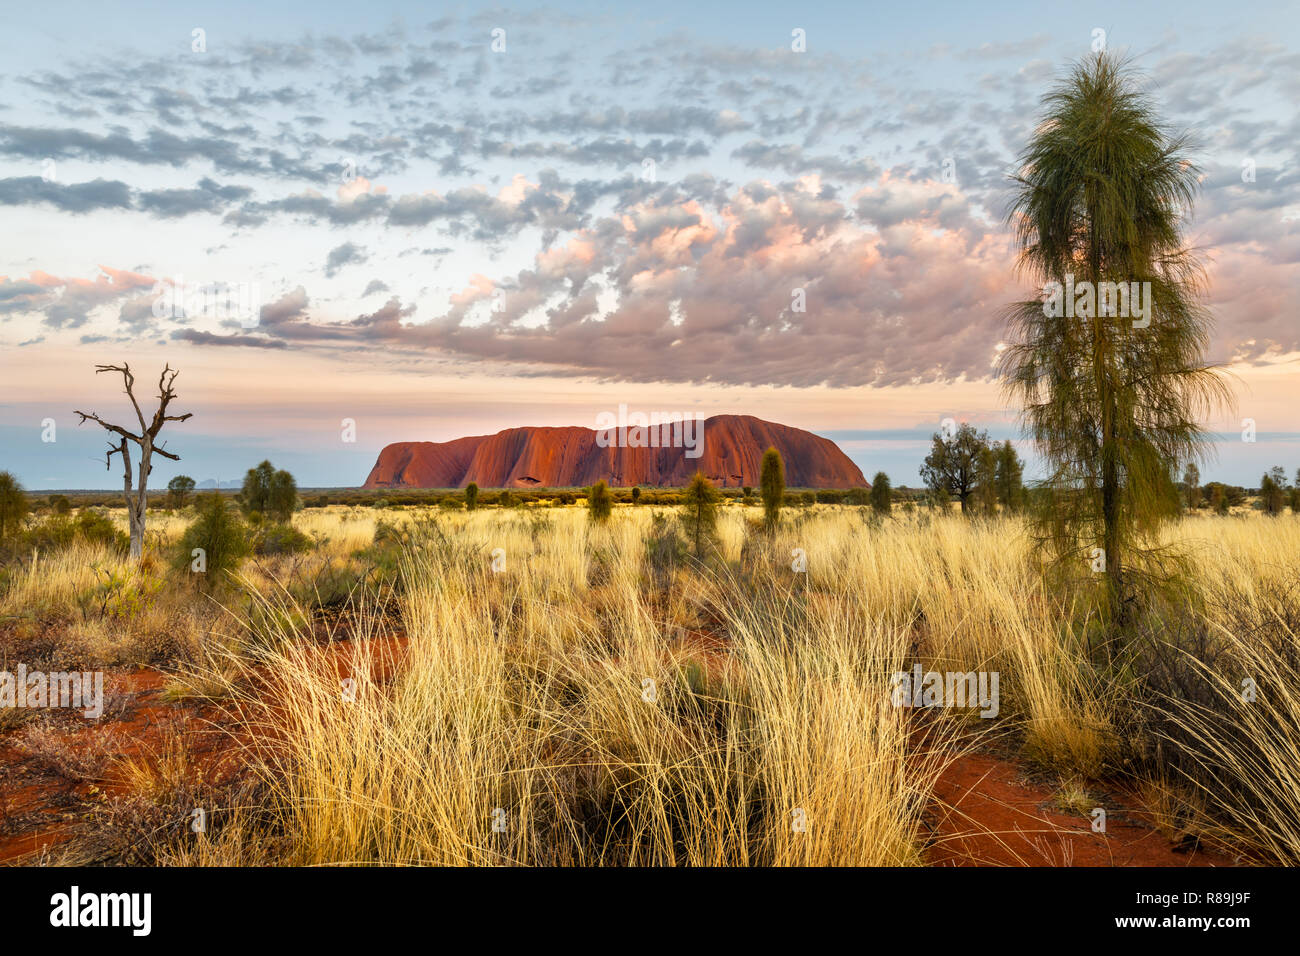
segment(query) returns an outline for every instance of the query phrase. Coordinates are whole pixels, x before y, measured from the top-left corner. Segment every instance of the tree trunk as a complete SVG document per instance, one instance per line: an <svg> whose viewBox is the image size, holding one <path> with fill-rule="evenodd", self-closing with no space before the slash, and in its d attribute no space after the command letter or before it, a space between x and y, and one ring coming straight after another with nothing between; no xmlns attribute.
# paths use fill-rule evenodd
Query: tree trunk
<svg viewBox="0 0 1300 956"><path fill-rule="evenodd" d="M128 513L130 532L130 558L137 560L142 558L144 525L144 513L132 502L128 507Z"/></svg>
<svg viewBox="0 0 1300 956"><path fill-rule="evenodd" d="M143 512L138 508L139 496L133 494L133 474L128 441L124 438L119 446L124 468L123 493L127 513L130 539L130 557L137 560L142 556L144 520ZM143 485L145 477L142 463L141 484Z"/></svg>
<svg viewBox="0 0 1300 956"><path fill-rule="evenodd" d="M1119 633L1123 596L1123 557L1120 533L1121 513L1121 495L1116 457L1116 437L1113 432L1114 426L1114 411L1108 402L1105 417L1105 436L1103 442L1102 504L1104 535L1104 549L1106 564L1108 604L1110 615L1110 625L1115 635Z"/></svg>
<svg viewBox="0 0 1300 956"><path fill-rule="evenodd" d="M138 559L142 556L147 507L147 483L151 468L152 444L147 435L141 445L141 459L138 485L134 502L129 506L130 514L130 528L131 538L130 551L132 559Z"/></svg>
<svg viewBox="0 0 1300 956"><path fill-rule="evenodd" d="M1094 370L1101 423L1102 517L1109 638L1107 642L1108 653L1113 661L1116 640L1120 640L1123 593L1123 561L1121 536L1122 498L1119 476L1119 442L1118 411L1112 376L1114 361L1112 354L1111 329L1095 301L1091 318L1094 340ZM1100 239L1096 229L1095 199L1090 188L1089 207L1089 220L1092 225L1089 232L1088 279L1095 284L1103 279L1103 262Z"/></svg>

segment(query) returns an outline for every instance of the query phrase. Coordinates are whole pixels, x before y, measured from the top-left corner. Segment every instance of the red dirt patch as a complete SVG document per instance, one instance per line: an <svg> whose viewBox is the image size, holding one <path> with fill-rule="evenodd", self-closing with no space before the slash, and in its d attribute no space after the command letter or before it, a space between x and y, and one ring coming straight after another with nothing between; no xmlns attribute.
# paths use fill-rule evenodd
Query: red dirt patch
<svg viewBox="0 0 1300 956"><path fill-rule="evenodd" d="M1091 818L1053 806L1054 792L1024 778L1015 764L984 752L962 756L950 763L936 783L930 822L932 833L926 860L933 865L1205 867L1244 865L1240 862L1197 847L1178 850L1155 829L1132 818L1133 810L1110 795L1098 796L1095 805L1106 809L1105 833L1092 832Z"/></svg>
<svg viewBox="0 0 1300 956"><path fill-rule="evenodd" d="M21 729L0 737L0 864L34 863L43 852L64 845L84 831L104 797L124 793L123 765L126 760L153 762L166 748L169 735L181 735L189 753L216 772L232 772L234 749L226 746L231 738L220 722L229 721L229 711L218 705L162 701L167 675L152 669L106 672L105 690L106 713L99 721L86 721L62 712L45 715L56 722L57 732L74 745L80 735L113 730L120 748L100 779L86 781L69 778L17 744Z"/></svg>

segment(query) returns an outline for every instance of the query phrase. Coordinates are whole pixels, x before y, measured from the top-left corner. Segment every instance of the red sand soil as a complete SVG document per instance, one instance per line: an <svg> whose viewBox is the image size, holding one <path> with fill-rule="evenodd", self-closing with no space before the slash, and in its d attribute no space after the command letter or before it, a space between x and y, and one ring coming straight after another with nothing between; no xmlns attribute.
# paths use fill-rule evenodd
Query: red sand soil
<svg viewBox="0 0 1300 956"><path fill-rule="evenodd" d="M165 702L160 699L167 676L153 668L106 673L105 697L120 695L123 699L121 714L105 716L95 723L71 721L58 727L74 742L78 735L115 731L119 739L118 760L108 766L103 779L92 781L69 780L17 745L19 730L0 736L0 863L31 863L40 861L44 853L75 837L89 822L100 796L124 792L126 786L121 776L121 759L152 761L165 749L169 734L182 734L192 755L219 770L236 753L225 745L230 737L214 724L223 716L222 707Z"/></svg>
<svg viewBox="0 0 1300 956"><path fill-rule="evenodd" d="M1133 810L1112 795L1099 796L1095 804L1107 810L1105 833L1092 833L1091 818L1055 807L1053 791L1026 779L1015 763L984 753L973 753L954 760L944 771L936 785L929 817L931 845L926 854L931 865L1075 866L1170 867L1240 866L1245 861L1228 858L1198 847L1176 849L1159 831L1135 819Z"/></svg>
<svg viewBox="0 0 1300 956"><path fill-rule="evenodd" d="M121 739L118 757L97 781L67 779L16 744L20 729L0 735L0 865L35 864L88 827L103 797L125 794L129 785L122 770L124 759L154 764L176 738L182 738L188 754L211 780L239 772L246 745L255 745L240 728L239 708L229 703L162 700L169 675L151 668L106 672L105 697L115 694L123 698L122 713L107 714L96 723L69 721L59 727L71 737L112 728ZM368 639L370 680L382 686L405 659L408 640L404 635ZM327 665L334 667L341 678L355 673L354 657L361 642L336 641L318 645Z"/></svg>

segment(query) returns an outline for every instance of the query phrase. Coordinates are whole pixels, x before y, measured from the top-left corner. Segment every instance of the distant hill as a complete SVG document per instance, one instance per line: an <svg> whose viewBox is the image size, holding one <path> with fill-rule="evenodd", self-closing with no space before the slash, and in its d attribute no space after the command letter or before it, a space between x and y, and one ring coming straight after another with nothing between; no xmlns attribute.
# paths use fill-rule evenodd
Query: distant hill
<svg viewBox="0 0 1300 956"><path fill-rule="evenodd" d="M669 447L673 425L659 425L659 447L628 447L637 440L648 446L651 429L601 432L580 426L511 428L489 436L465 437L446 442L398 442L383 448L363 488L453 488L473 482L482 487L581 487L602 479L614 486L674 487L687 484L698 467L715 485L726 487L760 486L761 458L768 447L776 447L783 459L788 487L825 488L870 487L857 466L831 441L804 430L743 415L718 415L694 424L699 431L698 457L688 457L686 447Z"/></svg>

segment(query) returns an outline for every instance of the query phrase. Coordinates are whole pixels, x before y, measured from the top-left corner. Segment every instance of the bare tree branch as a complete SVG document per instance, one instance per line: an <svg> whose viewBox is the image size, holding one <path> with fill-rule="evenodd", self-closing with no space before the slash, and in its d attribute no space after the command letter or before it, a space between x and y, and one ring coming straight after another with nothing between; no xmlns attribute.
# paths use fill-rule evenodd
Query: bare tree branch
<svg viewBox="0 0 1300 956"><path fill-rule="evenodd" d="M134 375L130 370L128 363L124 363L120 366L112 365L96 365L96 374L108 371L116 371L123 375L125 392L130 399L138 418L142 434L146 431L145 418L133 393Z"/></svg>
<svg viewBox="0 0 1300 956"><path fill-rule="evenodd" d="M106 470L111 470L111 457L115 454L123 454L125 457L125 449L124 447L126 439L123 439L123 446L115 446L110 443L105 459L106 463Z"/></svg>
<svg viewBox="0 0 1300 956"><path fill-rule="evenodd" d="M127 431L121 427L104 421L93 413L86 413L74 409L74 413L80 416L82 420L77 424L82 424L88 420L93 420L109 431L113 432L138 443L142 441L141 437Z"/></svg>
<svg viewBox="0 0 1300 956"><path fill-rule="evenodd" d="M152 437L156 436L166 421L183 421L191 417L193 413L188 413L178 416L169 416L165 413L171 400L176 397L173 384L180 370L171 370L168 364L160 375L159 384L159 405L147 434Z"/></svg>

